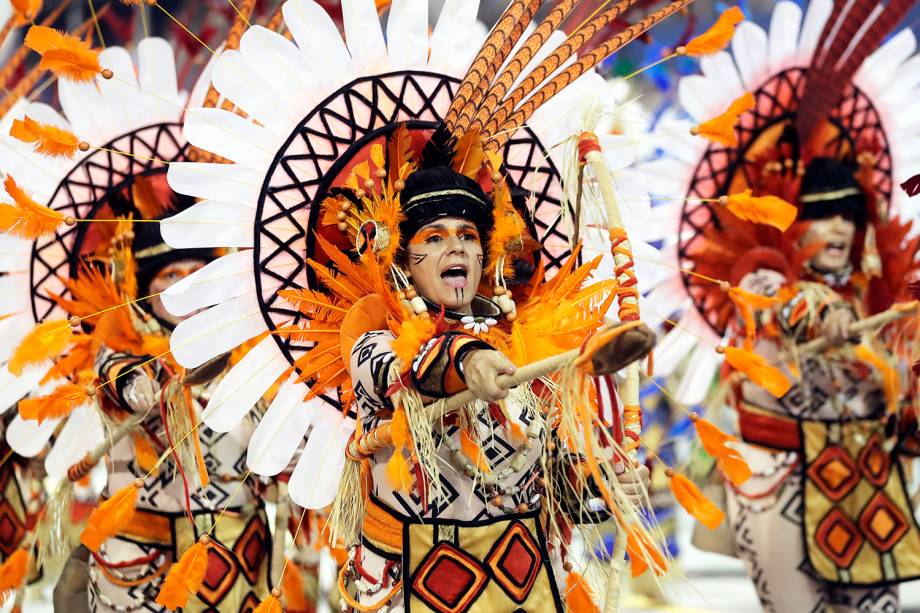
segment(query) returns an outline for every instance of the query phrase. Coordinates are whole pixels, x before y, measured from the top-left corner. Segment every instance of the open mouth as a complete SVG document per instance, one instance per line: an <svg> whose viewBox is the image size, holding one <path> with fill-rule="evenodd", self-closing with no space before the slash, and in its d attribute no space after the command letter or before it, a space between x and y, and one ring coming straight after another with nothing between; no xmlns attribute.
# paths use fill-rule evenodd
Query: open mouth
<svg viewBox="0 0 920 613"><path fill-rule="evenodd" d="M826 250L829 254L839 256L844 256L846 249L846 244L842 242L832 242L827 244Z"/></svg>
<svg viewBox="0 0 920 613"><path fill-rule="evenodd" d="M444 281L446 285L450 287L465 288L468 283L468 267L463 264L455 264L448 267L441 273L441 277Z"/></svg>

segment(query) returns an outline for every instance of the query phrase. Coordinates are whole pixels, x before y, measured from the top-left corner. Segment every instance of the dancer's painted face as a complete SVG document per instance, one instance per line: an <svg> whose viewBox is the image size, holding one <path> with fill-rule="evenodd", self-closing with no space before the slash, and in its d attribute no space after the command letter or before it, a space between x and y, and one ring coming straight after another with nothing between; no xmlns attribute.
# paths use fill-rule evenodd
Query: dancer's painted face
<svg viewBox="0 0 920 613"><path fill-rule="evenodd" d="M471 221L457 217L445 217L436 220L420 228L409 241L407 252L409 272L417 292L435 305L443 305L448 309L468 314L482 276L483 250L478 230Z"/></svg>
<svg viewBox="0 0 920 613"><path fill-rule="evenodd" d="M825 244L824 248L810 260L811 265L817 270L824 272L836 272L845 268L849 263L856 227L853 221L840 215L827 218L811 220L808 230L804 234L801 240L802 244L806 245L821 242Z"/></svg>
<svg viewBox="0 0 920 613"><path fill-rule="evenodd" d="M150 282L147 294L157 294L150 301L150 308L158 318L174 325L196 313L190 313L184 316L176 316L167 311L158 294L164 291L174 284L205 266L205 262L195 259L183 259L168 264L156 274Z"/></svg>

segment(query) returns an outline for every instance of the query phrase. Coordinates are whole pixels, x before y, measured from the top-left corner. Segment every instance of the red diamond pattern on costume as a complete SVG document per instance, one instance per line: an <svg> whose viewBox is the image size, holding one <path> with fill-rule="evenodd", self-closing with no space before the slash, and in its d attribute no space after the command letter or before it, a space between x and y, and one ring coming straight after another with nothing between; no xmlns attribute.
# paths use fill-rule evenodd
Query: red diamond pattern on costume
<svg viewBox="0 0 920 613"><path fill-rule="evenodd" d="M858 458L858 466L864 478L876 487L883 487L887 482L889 476L891 464L890 455L884 451L882 447L880 437L878 433L874 433L861 451Z"/></svg>
<svg viewBox="0 0 920 613"><path fill-rule="evenodd" d="M463 551L443 541L432 549L415 571L411 585L412 592L428 606L439 613L458 613L468 610L484 589L489 579L480 562Z"/></svg>
<svg viewBox="0 0 920 613"><path fill-rule="evenodd" d="M255 515L246 527L234 546L233 550L239 561L241 569L250 584L258 584L259 574L267 549L266 527L260 515Z"/></svg>
<svg viewBox="0 0 920 613"><path fill-rule="evenodd" d="M811 479L828 498L835 502L840 500L848 494L860 481L860 475L852 458L842 447L835 445L830 445L821 452L808 469L808 475Z"/></svg>
<svg viewBox="0 0 920 613"><path fill-rule="evenodd" d="M4 500L0 500L0 551L6 556L11 555L21 544L26 532L25 527L10 504Z"/></svg>
<svg viewBox="0 0 920 613"><path fill-rule="evenodd" d="M219 544L208 548L208 565L203 583L198 593L198 597L204 602L213 606L220 604L235 584L240 570L234 555Z"/></svg>
<svg viewBox="0 0 920 613"><path fill-rule="evenodd" d="M875 548L882 552L889 552L907 531L908 525L902 513L883 492L879 491L872 498L860 514L858 522L866 537Z"/></svg>
<svg viewBox="0 0 920 613"><path fill-rule="evenodd" d="M525 602L537 578L543 561L537 544L525 525L516 521L511 524L493 548L491 553L487 556L486 562L493 572L495 580L516 603L521 604Z"/></svg>
<svg viewBox="0 0 920 613"><path fill-rule="evenodd" d="M849 568L863 544L864 540L857 527L839 508L835 507L818 525L815 536L817 546L840 568Z"/></svg>

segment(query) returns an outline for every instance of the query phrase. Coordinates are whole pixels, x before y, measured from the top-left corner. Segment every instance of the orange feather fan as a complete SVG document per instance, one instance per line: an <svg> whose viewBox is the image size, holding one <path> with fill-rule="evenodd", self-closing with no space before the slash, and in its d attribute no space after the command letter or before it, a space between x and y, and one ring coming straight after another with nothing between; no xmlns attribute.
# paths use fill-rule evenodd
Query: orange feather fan
<svg viewBox="0 0 920 613"><path fill-rule="evenodd" d="M85 385L80 385L72 383L65 383L55 388L51 393L42 396L27 398L20 401L18 406L20 415L23 419L33 419L41 423L46 419L50 419L66 417L77 407L87 402L90 398L87 394Z"/></svg>
<svg viewBox="0 0 920 613"><path fill-rule="evenodd" d="M16 183L12 176L8 175L4 182L4 187L13 200L13 204L5 203L0 203L0 232L5 232L29 240L35 240L44 235L55 232L64 221L64 215L36 202L23 191Z"/></svg>
<svg viewBox="0 0 920 613"><path fill-rule="evenodd" d="M124 530L131 522L135 514L139 485L137 481L120 490L93 510L80 537L81 542L89 549L94 552L98 551L104 541Z"/></svg>
<svg viewBox="0 0 920 613"><path fill-rule="evenodd" d="M92 49L89 42L44 26L32 26L29 30L24 41L25 46L39 53L42 57L38 68L45 70L49 70L59 77L78 82L86 82L91 80L98 74L102 73L102 69L99 63L98 51Z"/></svg>
<svg viewBox="0 0 920 613"><path fill-rule="evenodd" d="M11 0L11 4L13 9L17 27L33 22L41 11L43 4L43 0Z"/></svg>
<svg viewBox="0 0 920 613"><path fill-rule="evenodd" d="M719 202L725 204L728 210L738 218L756 223L769 225L785 232L796 219L798 212L795 206L776 196L769 196L753 197L750 189L740 193L729 196Z"/></svg>
<svg viewBox="0 0 920 613"><path fill-rule="evenodd" d="M26 367L39 364L55 358L62 354L72 340L73 334L72 326L65 320L50 320L35 326L23 339L14 351L8 365L9 371L13 374L19 376Z"/></svg>
<svg viewBox="0 0 920 613"><path fill-rule="evenodd" d="M185 606L190 595L198 592L204 580L208 564L208 540L204 537L189 548L171 567L154 602L172 610L176 610Z"/></svg>
<svg viewBox="0 0 920 613"><path fill-rule="evenodd" d="M701 136L715 143L728 147L735 147L738 143L735 129L740 119L741 114L754 108L755 100L751 92L747 92L740 97L733 101L725 112L710 120L696 126L690 130L692 134Z"/></svg>
<svg viewBox="0 0 920 613"><path fill-rule="evenodd" d="M34 143L34 150L38 153L52 157L59 157L72 158L76 153L80 145L79 139L72 133L51 124L41 123L26 115L22 120L14 120L10 130L10 135L23 142Z"/></svg>
<svg viewBox="0 0 920 613"><path fill-rule="evenodd" d="M737 7L732 7L721 14L716 23L705 32L691 40L685 47L686 55L694 57L716 53L726 48L733 37L736 26L744 20L744 13Z"/></svg>
<svg viewBox="0 0 920 613"><path fill-rule="evenodd" d="M754 311L759 310L768 309L780 301L776 298L764 296L748 292L738 287L733 287L728 290L728 296L735 305L742 317L744 323L745 331L744 349L748 351L753 351L753 343L756 333L756 326L754 318Z"/></svg>

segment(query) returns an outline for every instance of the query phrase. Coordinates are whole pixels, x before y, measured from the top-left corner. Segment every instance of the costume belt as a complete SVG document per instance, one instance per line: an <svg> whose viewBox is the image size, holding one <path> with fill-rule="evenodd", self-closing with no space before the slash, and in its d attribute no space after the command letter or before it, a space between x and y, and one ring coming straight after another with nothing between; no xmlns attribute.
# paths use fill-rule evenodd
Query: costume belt
<svg viewBox="0 0 920 613"><path fill-rule="evenodd" d="M173 546L178 533L187 531L191 527L186 513L162 512L146 509L136 509L131 521L123 531L119 532L118 536L136 542L158 546ZM262 508L261 499L258 503L254 503L231 509L227 509L224 513L224 517L228 519L240 516L248 516ZM193 518L211 516L216 516L218 512L204 509L191 511Z"/></svg>
<svg viewBox="0 0 920 613"><path fill-rule="evenodd" d="M799 424L801 420L742 403L737 408L741 438L744 442L776 450L787 451L800 451L802 443Z"/></svg>

